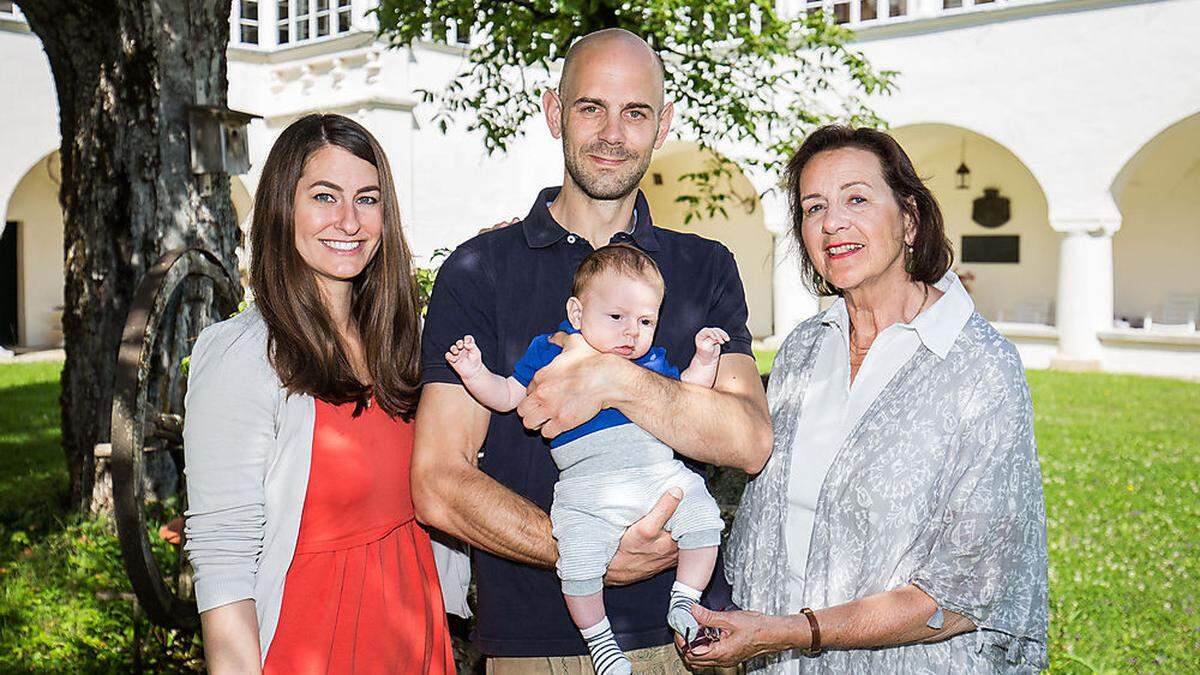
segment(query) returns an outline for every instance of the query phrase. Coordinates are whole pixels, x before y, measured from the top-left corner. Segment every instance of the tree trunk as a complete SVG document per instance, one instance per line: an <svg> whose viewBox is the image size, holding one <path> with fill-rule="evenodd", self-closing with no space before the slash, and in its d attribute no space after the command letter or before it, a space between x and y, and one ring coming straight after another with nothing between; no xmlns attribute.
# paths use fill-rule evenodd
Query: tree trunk
<svg viewBox="0 0 1200 675"><path fill-rule="evenodd" d="M226 105L226 50L229 34L230 0L17 0L33 32L40 37L52 69L60 108L62 179L60 198L64 214L65 274L65 311L63 317L66 361L62 376L62 439L70 474L70 500L79 509L91 501L95 467L94 446L108 441L117 350L131 299L145 271L167 250L191 244L207 248L236 270L235 252L239 235L226 174L194 176L191 172L187 109L190 104Z"/></svg>

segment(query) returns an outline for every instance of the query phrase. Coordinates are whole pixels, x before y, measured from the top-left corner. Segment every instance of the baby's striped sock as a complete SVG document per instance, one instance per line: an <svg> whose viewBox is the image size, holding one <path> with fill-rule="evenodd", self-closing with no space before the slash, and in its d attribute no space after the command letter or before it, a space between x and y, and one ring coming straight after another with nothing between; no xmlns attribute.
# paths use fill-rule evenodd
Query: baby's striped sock
<svg viewBox="0 0 1200 675"><path fill-rule="evenodd" d="M701 598L701 591L677 581L672 586L667 620L672 629L688 642L695 638L699 629L698 623L692 615L691 608Z"/></svg>
<svg viewBox="0 0 1200 675"><path fill-rule="evenodd" d="M616 643L609 621L606 617L593 626L580 631L587 644L596 675L631 675L632 670L630 662Z"/></svg>

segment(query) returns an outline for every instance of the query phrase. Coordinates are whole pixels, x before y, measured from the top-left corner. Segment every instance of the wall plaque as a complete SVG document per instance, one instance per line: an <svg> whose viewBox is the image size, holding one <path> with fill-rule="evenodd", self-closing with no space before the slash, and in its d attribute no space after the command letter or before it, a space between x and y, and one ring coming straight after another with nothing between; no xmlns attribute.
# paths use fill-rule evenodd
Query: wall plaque
<svg viewBox="0 0 1200 675"><path fill-rule="evenodd" d="M961 263L1008 263L1015 264L1020 262L1019 249L1019 235L963 235L961 242Z"/></svg>
<svg viewBox="0 0 1200 675"><path fill-rule="evenodd" d="M972 220L985 228L997 228L1008 222L1011 216L1010 201L1007 197L1001 196L998 188L985 188L983 196L973 200Z"/></svg>

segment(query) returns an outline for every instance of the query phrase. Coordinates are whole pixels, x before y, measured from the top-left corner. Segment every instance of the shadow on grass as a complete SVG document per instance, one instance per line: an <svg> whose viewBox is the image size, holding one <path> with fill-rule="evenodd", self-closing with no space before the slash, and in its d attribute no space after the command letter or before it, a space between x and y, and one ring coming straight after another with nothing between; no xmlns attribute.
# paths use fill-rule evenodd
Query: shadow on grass
<svg viewBox="0 0 1200 675"><path fill-rule="evenodd" d="M128 590L115 537L106 521L70 513L66 510L67 472L61 445L59 401L59 364L15 364L0 367L0 595L0 672L130 672L134 619L132 603L123 597ZM155 672L181 669L173 664L160 663Z"/></svg>

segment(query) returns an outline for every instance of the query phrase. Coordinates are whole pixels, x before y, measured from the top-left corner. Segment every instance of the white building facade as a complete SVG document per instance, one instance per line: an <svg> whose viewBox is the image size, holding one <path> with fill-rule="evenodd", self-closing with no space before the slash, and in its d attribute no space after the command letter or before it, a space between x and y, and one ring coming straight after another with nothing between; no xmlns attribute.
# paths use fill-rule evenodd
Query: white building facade
<svg viewBox="0 0 1200 675"><path fill-rule="evenodd" d="M856 30L855 44L877 69L898 70L897 93L871 101L938 197L956 253L956 268L969 282L978 309L1020 347L1026 365L1200 377L1200 68L1200 0L1121 2L1098 0L787 0L786 11L822 10ZM526 212L537 190L562 180L561 153L538 119L504 156L486 157L480 137L455 128L442 135L420 101L419 90L437 90L465 64L465 34L448 25L446 35L400 49L375 40L370 0L233 0L229 70L229 107L262 116L250 126L251 173L231 179L237 216L246 223L262 162L281 129L308 111L341 112L357 119L379 137L393 165L410 242L420 258L462 242L483 226ZM0 97L7 101L0 132L0 297L0 344L39 348L61 341L63 234L58 199L58 126L55 88L40 44L10 2L0 2ZM820 306L799 283L784 200L768 194L771 177L738 177L727 186L735 198L727 216L685 222L675 197L687 190L678 177L703 166L704 155L682 135L658 152L643 183L657 224L717 238L733 249L746 287L752 334L771 343Z"/></svg>

